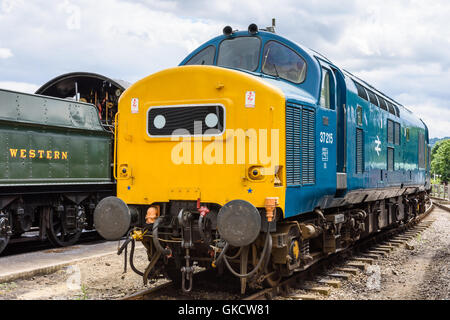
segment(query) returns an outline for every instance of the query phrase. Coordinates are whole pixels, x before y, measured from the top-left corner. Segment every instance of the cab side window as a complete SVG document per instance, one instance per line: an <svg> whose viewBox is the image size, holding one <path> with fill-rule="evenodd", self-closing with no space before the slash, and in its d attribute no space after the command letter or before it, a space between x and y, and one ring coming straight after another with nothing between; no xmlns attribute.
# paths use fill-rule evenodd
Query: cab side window
<svg viewBox="0 0 450 320"><path fill-rule="evenodd" d="M301 83L305 80L307 65L303 58L291 49L282 44L275 41L268 41L264 48L263 57L262 72L269 75L287 80L297 84Z"/></svg>
<svg viewBox="0 0 450 320"><path fill-rule="evenodd" d="M326 69L322 69L322 85L321 90L320 105L325 108L330 109L331 107L331 101L332 97L331 92L330 80L331 74L330 76L330 71Z"/></svg>

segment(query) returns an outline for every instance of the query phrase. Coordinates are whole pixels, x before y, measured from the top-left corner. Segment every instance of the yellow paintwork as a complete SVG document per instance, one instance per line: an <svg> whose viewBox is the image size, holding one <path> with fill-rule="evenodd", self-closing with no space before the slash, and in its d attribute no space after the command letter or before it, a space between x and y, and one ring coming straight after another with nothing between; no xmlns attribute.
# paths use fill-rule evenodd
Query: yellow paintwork
<svg viewBox="0 0 450 320"><path fill-rule="evenodd" d="M117 142L117 161L116 166L118 173L117 190L118 196L128 204L142 205L173 200L198 200L223 205L232 200L238 199L247 200L257 207L264 208L265 197L278 197L280 205L284 212L285 194L285 98L282 91L257 77L241 72L213 66L184 66L170 69L154 74L137 82L123 93L119 102L119 114L116 134ZM196 142L192 142L192 164L175 165L171 159L173 148L181 143L170 138L152 138L147 135L147 113L150 107L157 106L193 105L219 103L225 107L226 129L257 129L267 129L270 137L271 129L279 129L279 162L283 165L281 179L283 187L274 186L274 175L266 176L262 179L250 180L249 168L264 167L259 163L250 163L248 155L249 144L246 143L246 159L245 164L226 164L194 164L194 143L201 143L201 138L195 138ZM254 91L256 95L256 108L245 108L246 91ZM139 99L139 112L134 114L130 111L133 98ZM202 146L203 152L213 142L203 141ZM218 139L223 142L227 137L225 133ZM237 158L236 142L234 157ZM226 148L224 147L224 159L226 159Z"/></svg>

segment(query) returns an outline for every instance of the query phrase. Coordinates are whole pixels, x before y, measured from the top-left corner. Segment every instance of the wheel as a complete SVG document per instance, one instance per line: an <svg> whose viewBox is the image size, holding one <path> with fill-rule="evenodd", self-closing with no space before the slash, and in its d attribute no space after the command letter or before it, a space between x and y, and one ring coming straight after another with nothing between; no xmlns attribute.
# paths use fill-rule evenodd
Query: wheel
<svg viewBox="0 0 450 320"><path fill-rule="evenodd" d="M49 241L56 247L63 247L70 246L76 243L79 239L82 233L81 229L77 228L73 231L67 231L63 229L64 221L61 215L50 208L46 208L45 211L47 215L48 222L47 233Z"/></svg>

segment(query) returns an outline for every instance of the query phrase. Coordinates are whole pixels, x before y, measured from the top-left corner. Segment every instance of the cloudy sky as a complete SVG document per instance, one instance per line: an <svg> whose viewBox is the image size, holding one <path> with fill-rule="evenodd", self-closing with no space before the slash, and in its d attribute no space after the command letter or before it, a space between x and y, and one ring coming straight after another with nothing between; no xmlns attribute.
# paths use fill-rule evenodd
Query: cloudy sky
<svg viewBox="0 0 450 320"><path fill-rule="evenodd" d="M450 1L446 0L379 0L370 2L365 0L279 0L275 1L233 0L96 0L0 0L0 87L29 92L33 92L41 85L59 74L75 71L90 71L133 82L157 71L177 65L191 51L212 37L221 34L224 25L231 25L235 29L245 30L252 21L262 27L270 25L272 17L277 19L277 33L323 54L339 66L357 75L417 113L428 124L432 137L450 136Z"/></svg>

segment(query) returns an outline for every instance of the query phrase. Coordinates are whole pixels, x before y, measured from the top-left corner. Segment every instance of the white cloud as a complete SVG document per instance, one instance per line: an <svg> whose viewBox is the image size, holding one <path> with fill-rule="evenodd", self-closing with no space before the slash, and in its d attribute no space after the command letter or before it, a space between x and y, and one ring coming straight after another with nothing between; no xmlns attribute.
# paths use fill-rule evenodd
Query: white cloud
<svg viewBox="0 0 450 320"><path fill-rule="evenodd" d="M270 1L250 0L243 2L239 0L202 0L190 1L168 0L107 0L91 1L87 0L43 1L3 0L0 15L0 30L8 30L2 36L2 45L16 54L0 61L0 81L7 81L43 84L55 76L72 71L91 71L133 82L159 70L177 65L189 52L212 37L220 34L225 24L244 31L253 22L262 27L270 26L272 17L277 18L277 33L324 54L338 65L357 75L417 113L430 126L431 136L450 136L450 123L441 116L450 110L450 29L447 24L450 13L450 3L446 0L435 0L432 4L419 0L378 1L354 0L341 1L289 0Z"/></svg>
<svg viewBox="0 0 450 320"><path fill-rule="evenodd" d="M34 84L22 82L2 81L0 81L0 89L4 89L21 92L30 93L35 93L36 91L40 86Z"/></svg>
<svg viewBox="0 0 450 320"><path fill-rule="evenodd" d="M14 56L13 55L13 54L11 50L7 48L0 48L0 59L6 59Z"/></svg>

